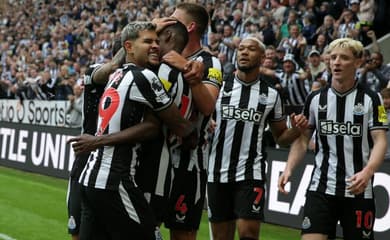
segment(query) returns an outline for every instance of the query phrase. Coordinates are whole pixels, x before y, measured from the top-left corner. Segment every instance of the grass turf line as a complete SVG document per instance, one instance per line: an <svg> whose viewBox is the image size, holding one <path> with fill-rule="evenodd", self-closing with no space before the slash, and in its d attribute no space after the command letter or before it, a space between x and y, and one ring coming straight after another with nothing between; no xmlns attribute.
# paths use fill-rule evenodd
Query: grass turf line
<svg viewBox="0 0 390 240"><path fill-rule="evenodd" d="M55 178L37 174L29 173L0 166L0 233L5 234L17 240L36 240L71 239L67 232L67 220L66 201L67 181L62 179ZM298 230L267 224L262 224L261 229L261 239L270 240L297 240L301 238ZM207 218L207 214L204 212L198 235L198 240L209 240L209 230ZM169 235L168 230L163 227L161 229L164 239L169 239Z"/></svg>

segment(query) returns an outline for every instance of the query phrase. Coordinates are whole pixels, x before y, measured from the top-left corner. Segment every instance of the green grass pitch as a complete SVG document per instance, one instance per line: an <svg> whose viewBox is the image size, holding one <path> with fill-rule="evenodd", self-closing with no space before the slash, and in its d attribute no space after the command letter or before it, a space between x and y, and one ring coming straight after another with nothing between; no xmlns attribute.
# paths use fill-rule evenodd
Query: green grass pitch
<svg viewBox="0 0 390 240"><path fill-rule="evenodd" d="M36 174L28 173L0 166L0 240L6 239L27 240L56 240L71 239L67 232L67 221L66 200L67 182L66 180L54 178ZM261 229L261 239L266 240L297 240L301 238L298 230L267 224L262 224ZM198 240L209 240L209 230L206 212L203 216L198 236ZM164 239L169 239L168 231L162 227L162 231Z"/></svg>

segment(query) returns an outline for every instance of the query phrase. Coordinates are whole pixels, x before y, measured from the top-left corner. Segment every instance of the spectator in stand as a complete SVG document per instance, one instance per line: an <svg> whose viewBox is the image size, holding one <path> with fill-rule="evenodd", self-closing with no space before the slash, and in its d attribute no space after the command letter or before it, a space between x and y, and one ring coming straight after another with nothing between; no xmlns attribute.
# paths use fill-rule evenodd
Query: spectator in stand
<svg viewBox="0 0 390 240"><path fill-rule="evenodd" d="M322 73L326 70L326 65L321 59L321 53L314 49L309 53L308 58L308 63L307 67L309 77L309 81L311 84L318 79L321 78Z"/></svg>
<svg viewBox="0 0 390 240"><path fill-rule="evenodd" d="M355 28L356 22L354 18L353 12L349 9L346 9L342 14L339 20L335 23L336 37L337 38L346 38L344 37L354 38L357 36L357 32Z"/></svg>
<svg viewBox="0 0 390 240"><path fill-rule="evenodd" d="M316 33L317 35L322 34L324 34L326 37L326 45L328 45L335 37L336 31L335 33L334 26L334 20L333 16L329 15L326 15L324 19L323 24L317 29Z"/></svg>
<svg viewBox="0 0 390 240"><path fill-rule="evenodd" d="M218 33L210 32L208 35L209 38L207 47L206 47L213 56L218 56L221 42L221 34Z"/></svg>
<svg viewBox="0 0 390 240"><path fill-rule="evenodd" d="M376 5L375 0L362 0L360 3L359 11L357 14L357 16L359 20L358 24L364 24L372 26L374 22L375 13Z"/></svg>
<svg viewBox="0 0 390 240"><path fill-rule="evenodd" d="M290 26L289 24L289 37L287 38L282 39L279 45L285 49L287 53L289 53L293 54L295 59L298 63L300 66L304 66L302 58L304 54L304 52L306 48L307 43L305 38L300 32L300 30L299 25L295 24L291 24Z"/></svg>
<svg viewBox="0 0 390 240"><path fill-rule="evenodd" d="M277 25L281 25L283 23L284 15L285 12L287 8L279 2L281 1L279 0L271 0L271 6L272 8L270 12L270 15L274 21Z"/></svg>
<svg viewBox="0 0 390 240"><path fill-rule="evenodd" d="M299 31L301 30L302 26L299 22L299 18L298 13L294 11L290 11L287 19L280 27L279 31L277 34L277 38L282 39L290 37L291 31L291 25L295 25L297 26Z"/></svg>
<svg viewBox="0 0 390 240"><path fill-rule="evenodd" d="M308 45L312 45L316 42L315 41L316 26L313 22L314 18L314 15L310 14L305 14L303 17L303 23L302 34L305 38L307 42Z"/></svg>
<svg viewBox="0 0 390 240"><path fill-rule="evenodd" d="M316 80L320 82L322 86L330 86L332 77L332 75L330 67L330 56L329 52L325 51L322 55L322 59L326 66L326 68L322 73L320 78Z"/></svg>
<svg viewBox="0 0 390 240"><path fill-rule="evenodd" d="M259 26L260 40L266 45L274 45L276 40L276 36L269 19L267 16L262 16L260 17Z"/></svg>
<svg viewBox="0 0 390 240"><path fill-rule="evenodd" d="M238 37L242 37L242 35L244 31L244 24L242 18L242 11L238 9L237 9L232 12L233 19L230 23L230 26L231 24L233 30L234 36Z"/></svg>
<svg viewBox="0 0 390 240"><path fill-rule="evenodd" d="M390 88L385 88L380 91L382 92L380 92L383 99L383 104L387 114L387 118L390 119ZM387 150L385 156L385 161L389 161L390 159L390 144L387 144ZM388 143L390 140L390 131L388 131L386 133ZM388 125L390 126L390 124L388 121Z"/></svg>
<svg viewBox="0 0 390 240"><path fill-rule="evenodd" d="M306 48L304 56L308 56L308 54L314 49L321 53L320 54L324 53L325 50L327 46L326 41L326 36L323 34L318 34L316 37L316 39L314 45L308 45Z"/></svg>
<svg viewBox="0 0 390 240"><path fill-rule="evenodd" d="M226 54L227 60L228 61L233 63L235 60L236 51L236 47L237 47L234 41L234 34L232 26L229 24L225 24L223 30L223 37L220 46L220 52Z"/></svg>
<svg viewBox="0 0 390 240"><path fill-rule="evenodd" d="M69 105L66 112L67 116L67 125L74 128L78 128L81 127L82 121L82 111L83 107L82 86L75 84L73 87L73 93L75 94L68 97L69 101Z"/></svg>
<svg viewBox="0 0 390 240"><path fill-rule="evenodd" d="M293 106L292 111L298 114L299 113L310 90L309 82L307 79L308 75L306 72L298 73L299 67L292 54L286 54L283 60L283 70L273 70L260 67L259 73L268 76L275 78L277 78L281 88L282 89L278 89L283 92L282 96L282 100L288 105ZM287 113L290 114L291 112Z"/></svg>
<svg viewBox="0 0 390 240"><path fill-rule="evenodd" d="M220 61L222 66L223 72L223 80L226 80L226 76L231 76L228 74L232 74L235 70L235 67L233 63L229 61L228 62L225 54L221 52L221 53L218 54L218 58Z"/></svg>
<svg viewBox="0 0 390 240"><path fill-rule="evenodd" d="M381 53L372 53L369 59L367 59L360 73L360 77L359 81L366 87L371 89L371 90L375 92L379 92L389 84L389 68L382 65L382 61L383 61ZM387 71L387 76L386 76L382 73L386 71Z"/></svg>

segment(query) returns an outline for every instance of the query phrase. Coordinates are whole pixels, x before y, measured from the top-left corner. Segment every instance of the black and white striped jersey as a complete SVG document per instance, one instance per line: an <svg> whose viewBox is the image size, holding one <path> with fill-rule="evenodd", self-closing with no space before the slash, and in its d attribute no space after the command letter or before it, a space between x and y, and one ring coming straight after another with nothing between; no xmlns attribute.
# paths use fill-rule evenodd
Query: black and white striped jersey
<svg viewBox="0 0 390 240"><path fill-rule="evenodd" d="M331 195L346 197L369 198L373 198L372 180L368 185L364 193L356 196L349 193L346 189L347 185L346 180L364 168L367 164L373 143L370 133L371 130L380 129L387 130L387 116L380 96L359 84L355 84L353 88L345 93L340 93L332 88L325 88L319 91L311 93L308 97L304 109L304 113L309 121L309 126L315 128L316 133L315 136L316 144L315 165L308 191L315 191Z"/></svg>
<svg viewBox="0 0 390 240"><path fill-rule="evenodd" d="M203 170L207 169L207 165L209 149L209 145L207 139L209 138L209 134L207 130L210 122L211 116L205 116L198 111L195 105L189 117L192 119L196 119L196 126L198 133L199 138L198 143L196 148L191 150L185 150L181 148L179 144L173 144L171 149L172 155L172 159L173 167L177 168L181 167L185 168L189 171L195 168L198 170ZM195 53L187 59L196 60L204 63L204 78L203 83L215 85L219 89L221 86L223 77L222 74L222 67L219 59L215 57L208 52L202 49L201 49Z"/></svg>
<svg viewBox="0 0 390 240"><path fill-rule="evenodd" d="M170 151L169 147L171 142L177 141L177 138L170 134L168 129L164 125L160 134L157 138L145 142L141 144L141 151L139 155L139 162L136 171L135 178L137 183L143 192L152 193L158 196L167 196L170 189L171 177L170 173L171 169L170 159ZM157 74L163 84L165 89L171 97L176 105L179 109L183 118L188 119L192 111L193 106L192 99L192 95L189 86L184 82L182 74L178 69L171 67L163 62L158 69Z"/></svg>
<svg viewBox="0 0 390 240"><path fill-rule="evenodd" d="M285 119L281 99L276 89L272 88L264 81L260 79L251 83L246 83L242 81L236 76L229 79L224 82L216 104L216 127L211 146L211 151L209 160L208 177L208 182L219 182L223 183L240 181L245 180L265 180L265 160L263 144L263 131L268 121L280 121Z"/></svg>
<svg viewBox="0 0 390 240"><path fill-rule="evenodd" d="M288 95L287 103L291 105L303 105L308 94L310 90L309 82L307 79L303 80L299 80L299 73L297 72L291 73L293 74L288 74L282 71L277 70L276 73L277 78L279 79L281 84L283 88L287 91Z"/></svg>
<svg viewBox="0 0 390 240"><path fill-rule="evenodd" d="M99 109L98 126L96 135L109 134L117 132L135 125L141 122L143 118L145 110L148 107L155 111L159 111L169 107L172 101L157 76L150 70L137 67L133 64L125 64L124 67L117 70L111 75L99 104ZM80 181L83 185L95 188L117 190L120 183L126 181L132 181L134 176L137 157L137 151L139 148L139 144L120 144L113 146L105 146L94 152L83 171Z"/></svg>
<svg viewBox="0 0 390 240"><path fill-rule="evenodd" d="M105 85L98 85L93 82L93 76L98 68L102 67L102 64L94 64L89 66L85 73L83 81L84 86L83 103L83 118L82 133L86 133L92 135L96 134L97 125L98 111L98 107L99 101L104 91Z"/></svg>
<svg viewBox="0 0 390 240"><path fill-rule="evenodd" d="M82 113L83 117L82 128L81 134L82 133L93 135L95 134L97 127L98 109L98 105L100 98L103 94L105 85L100 85L93 83L93 77L96 71L103 64L94 64L89 66L85 73L83 80L84 87L83 96L83 109ZM81 157L84 155L80 155L80 157L76 155L76 159L73 163L72 169L70 175L72 178L76 179L80 176L82 171L87 163L88 159L87 157Z"/></svg>

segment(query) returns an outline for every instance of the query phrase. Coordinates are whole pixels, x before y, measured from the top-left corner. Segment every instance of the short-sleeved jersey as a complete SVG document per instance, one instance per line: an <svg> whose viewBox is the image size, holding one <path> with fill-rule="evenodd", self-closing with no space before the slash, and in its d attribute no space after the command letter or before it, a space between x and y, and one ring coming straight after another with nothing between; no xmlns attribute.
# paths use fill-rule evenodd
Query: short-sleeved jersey
<svg viewBox="0 0 390 240"><path fill-rule="evenodd" d="M85 73L83 81L84 86L83 99L83 111L82 133L93 135L95 134L97 126L98 110L98 105L100 98L103 94L105 85L100 85L93 83L93 77L96 71L103 64L94 64L89 66ZM73 178L78 179L81 173L87 162L88 158L86 155L80 155L75 157L78 158L74 161L70 175Z"/></svg>
<svg viewBox="0 0 390 240"><path fill-rule="evenodd" d="M179 165L191 171L194 167L199 170L203 170L207 169L208 154L209 150L209 146L207 141L209 134L207 131L211 117L212 116L205 116L202 114L194 107L190 117L192 119L196 119L196 125L199 137L197 147L192 150L185 150L181 148L179 144L173 144L172 149L172 159L173 167L178 168ZM220 89L223 80L221 63L217 58L213 56L208 52L202 49L187 58L189 59L198 61L203 62L204 66L204 76L203 83L213 85L219 89Z"/></svg>
<svg viewBox="0 0 390 240"><path fill-rule="evenodd" d="M135 125L142 121L146 107L150 108L154 111L160 111L170 106L172 101L158 78L152 71L138 67L133 64L125 64L124 67L119 69L112 74L101 99L99 105L99 111L97 135L108 134L115 133ZM120 182L133 180L139 144L118 144L114 146L104 146L93 153L82 174L80 181L83 185L95 188L117 190Z"/></svg>
<svg viewBox="0 0 390 240"><path fill-rule="evenodd" d="M104 91L105 85L98 85L93 82L93 77L95 73L103 64L95 64L90 66L85 73L84 80L83 78L84 83L83 108L83 126L82 133L85 133L93 135L95 134L97 128L98 108L99 101Z"/></svg>
<svg viewBox="0 0 390 240"><path fill-rule="evenodd" d="M357 195L353 195L347 191L347 184L346 180L364 168L367 164L373 144L370 131L378 129L387 129L387 117L386 112L382 104L382 100L379 95L363 87L359 84L355 84L353 88L345 93L340 93L332 88L327 88L311 93L308 97L304 107L304 113L309 122L310 127L314 128L316 133L315 138L316 143L315 158L315 166L308 190L337 196L346 197L366 198L369 199L373 197L373 189L371 179L363 194Z"/></svg>
<svg viewBox="0 0 390 240"><path fill-rule="evenodd" d="M265 180L265 164L263 143L263 133L268 121L280 121L285 119L281 99L276 89L272 88L264 81L259 78L256 81L249 83L242 82L236 75L224 82L216 104L216 127L214 136L212 141L209 162L208 182L218 182L222 183L249 180Z"/></svg>
<svg viewBox="0 0 390 240"><path fill-rule="evenodd" d="M139 157L139 161L136 172L135 179L142 191L158 195L159 196L168 196L171 180L170 171L171 171L169 143L175 139L176 139L163 124L162 130L157 138L146 141L141 144L141 151ZM183 118L188 119L193 109L192 96L189 86L184 82L182 74L179 70L164 63L162 63L157 71L157 75L160 79L165 89L178 107Z"/></svg>

